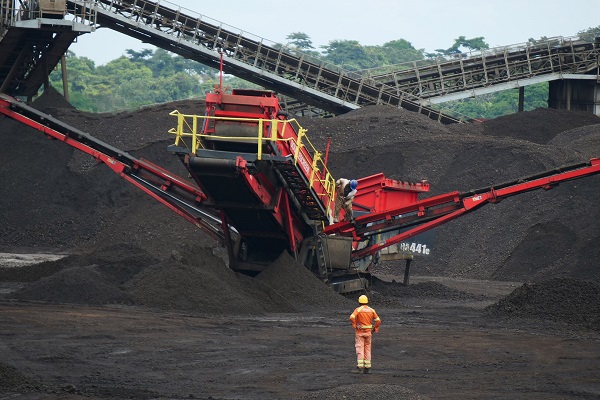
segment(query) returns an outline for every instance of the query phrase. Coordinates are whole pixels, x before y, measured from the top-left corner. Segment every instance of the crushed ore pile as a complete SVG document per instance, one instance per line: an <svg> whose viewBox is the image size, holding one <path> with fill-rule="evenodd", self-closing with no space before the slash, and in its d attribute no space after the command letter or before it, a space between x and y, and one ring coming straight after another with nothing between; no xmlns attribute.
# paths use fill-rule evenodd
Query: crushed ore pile
<svg viewBox="0 0 600 400"><path fill-rule="evenodd" d="M555 278L543 282L523 285L495 304L488 306L484 311L490 316L497 317L535 319L569 324L572 327L580 327L591 330L600 331L600 286L593 282L587 282L565 278Z"/></svg>
<svg viewBox="0 0 600 400"><path fill-rule="evenodd" d="M16 122L2 118L0 122L0 247L1 251L62 253L70 255L60 260L18 269L0 268L0 282L30 282L10 295L23 300L101 304L123 304L172 309L243 313L282 312L337 306L348 308L348 300L333 293L285 254L255 279L238 275L227 268L213 240L91 158ZM420 198L456 190L464 192L512 180L571 163L578 163L600 155L600 118L590 113L544 109L510 115L479 123L444 126L412 111L372 105L332 119L299 119L315 145L324 150L327 136L333 137L329 166L334 176L356 178L382 172L389 178L405 181L429 180L432 190ZM543 283L551 278L567 277L577 282L600 282L600 176L564 183L550 191L533 191L487 206L436 229L432 255L415 259L413 273L420 275ZM179 160L165 149L174 141L166 132L177 123L168 113L175 109L185 113L202 113L202 101L190 100L152 106L135 111L112 114L94 114L77 111L52 88L34 102L34 107L135 156L149 160L181 176L187 175ZM381 299L427 296L471 301L469 295L433 283L408 286L374 281L374 295ZM403 263L385 262L377 270L388 275L403 273ZM567 292L546 291L549 301L562 302Z"/></svg>
<svg viewBox="0 0 600 400"><path fill-rule="evenodd" d="M0 268L0 281L32 282L9 296L20 300L97 305L116 304L142 306L166 310L197 311L207 314L256 314L278 312L297 312L306 310L347 308L354 303L334 293L305 268L301 268L291 256L285 253L255 278L236 273L228 268L223 260L213 253L212 249L199 246L182 248L172 251L170 257L164 260L157 259L141 248L118 244L86 254L68 256L60 260L18 268Z"/></svg>
<svg viewBox="0 0 600 400"><path fill-rule="evenodd" d="M437 282L421 282L407 286L394 280L388 282L380 279L375 276L371 280L371 285L370 300L375 304L387 307L398 307L403 305L406 299L432 299L458 301L468 301L487 300L488 296L469 293L454 289Z"/></svg>

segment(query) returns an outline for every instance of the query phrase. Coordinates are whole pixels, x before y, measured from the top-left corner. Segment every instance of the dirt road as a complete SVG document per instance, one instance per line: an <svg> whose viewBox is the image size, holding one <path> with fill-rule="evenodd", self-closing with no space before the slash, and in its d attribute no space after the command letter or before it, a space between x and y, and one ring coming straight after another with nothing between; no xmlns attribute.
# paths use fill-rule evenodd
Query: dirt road
<svg viewBox="0 0 600 400"><path fill-rule="evenodd" d="M150 310L126 306L103 306L55 305L0 301L0 369L4 364L4 399L102 398L293 399L297 398L336 399L366 398L373 399L599 399L600 334L587 331L572 331L563 325L528 321L503 321L485 317L480 310L495 300L460 301L405 298L401 307L377 309L384 323L374 340L373 375L354 375L353 333L347 320L351 310L311 313L270 314L259 316L210 315L206 313L181 313ZM499 296L511 290L511 286L502 281L495 289L464 280L465 286L484 289Z"/></svg>

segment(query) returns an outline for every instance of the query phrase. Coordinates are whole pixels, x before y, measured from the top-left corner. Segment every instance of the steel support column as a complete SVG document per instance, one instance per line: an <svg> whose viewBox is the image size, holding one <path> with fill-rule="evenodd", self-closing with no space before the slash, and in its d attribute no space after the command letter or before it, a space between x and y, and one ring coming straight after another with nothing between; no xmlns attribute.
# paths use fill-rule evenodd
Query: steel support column
<svg viewBox="0 0 600 400"><path fill-rule="evenodd" d="M549 82L549 92L548 107L556 109L563 109L590 112L600 116L600 81L591 79L563 79Z"/></svg>

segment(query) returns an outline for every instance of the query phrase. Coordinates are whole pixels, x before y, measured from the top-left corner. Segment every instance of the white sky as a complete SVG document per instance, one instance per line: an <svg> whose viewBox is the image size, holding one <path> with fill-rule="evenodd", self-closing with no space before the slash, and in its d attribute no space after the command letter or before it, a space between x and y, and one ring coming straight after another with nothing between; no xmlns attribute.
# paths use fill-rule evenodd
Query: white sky
<svg viewBox="0 0 600 400"><path fill-rule="evenodd" d="M294 32L302 32L308 35L317 49L333 40L355 40L364 45L381 45L391 40L405 39L418 49L425 49L428 53L440 48L449 48L460 35L470 39L481 35L491 47L504 46L526 42L530 38L561 36L574 36L579 31L600 25L600 0L435 0L416 1L396 0L307 0L295 2L242 0L233 0L206 2L195 0L160 0L161 4L171 8L186 8L193 15L201 15L229 26L225 29L247 32L273 42L286 43L286 36ZM138 50L155 47L102 27L95 32L81 36L70 49L80 56L88 57L100 65L125 54L126 49Z"/></svg>

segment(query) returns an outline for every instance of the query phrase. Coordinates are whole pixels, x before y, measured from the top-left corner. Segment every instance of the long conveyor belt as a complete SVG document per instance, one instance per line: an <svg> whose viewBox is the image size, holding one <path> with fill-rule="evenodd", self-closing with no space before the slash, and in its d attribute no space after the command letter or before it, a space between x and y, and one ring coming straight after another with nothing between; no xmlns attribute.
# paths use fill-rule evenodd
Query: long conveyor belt
<svg viewBox="0 0 600 400"><path fill-rule="evenodd" d="M19 20L19 8L11 9L3 3L0 24L0 79L4 92L17 96L33 97L66 48L79 34L103 27L109 28L217 69L222 53L225 71L296 100L283 99L290 110L318 110L339 114L368 105L385 104L418 112L443 123L462 122L459 118L451 117L429 107L430 104L467 97L477 94L556 79L563 79L565 75L593 76L600 50L600 42L576 38L551 38L545 41L492 49L448 59L423 60L417 62L367 71L349 72L313 57L268 41L180 7L167 1L131 0L66 0L68 16L63 20L38 18L41 28L35 29L34 20L27 21ZM36 38L36 45L30 50L24 39ZM44 34L55 33L40 42L34 31Z"/></svg>
<svg viewBox="0 0 600 400"><path fill-rule="evenodd" d="M167 2L157 2L146 0L67 0L68 9L75 9L77 14L94 15L98 24L210 66L218 67L221 53L225 55L223 62L224 71L257 84L290 96L335 114L343 113L366 105L385 104L418 112L443 123L456 123L460 120L419 104L419 98L403 93L398 93L396 89L354 77L347 71L301 54L294 54L288 50L271 45L267 45L263 39L227 29L221 24L201 16L196 16L185 10Z"/></svg>

